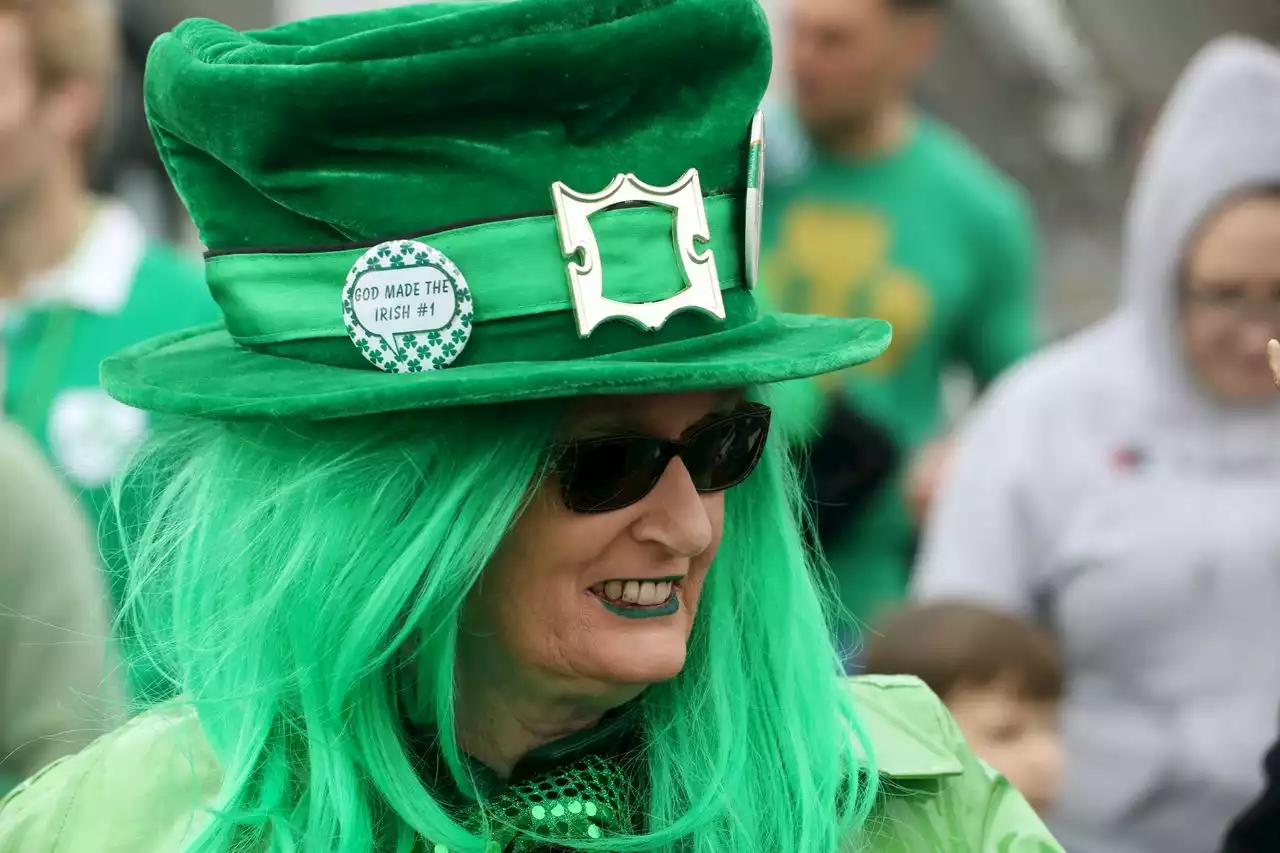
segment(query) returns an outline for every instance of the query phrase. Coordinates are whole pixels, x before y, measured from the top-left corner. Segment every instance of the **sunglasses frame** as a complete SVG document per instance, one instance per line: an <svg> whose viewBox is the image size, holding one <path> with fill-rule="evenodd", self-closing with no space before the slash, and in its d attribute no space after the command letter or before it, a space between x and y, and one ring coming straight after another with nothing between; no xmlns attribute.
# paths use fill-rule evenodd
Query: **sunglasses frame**
<svg viewBox="0 0 1280 853"><path fill-rule="evenodd" d="M623 434L586 439L559 444L551 469L559 478L562 503L572 512L583 514L597 514L619 510L635 505L646 498L658 484L672 461L678 457L684 462L683 454L706 432L740 420L757 419L763 421L763 433L754 454L743 474L728 484L711 489L696 488L701 495L725 491L741 484L753 473L763 455L771 427L772 410L768 406L752 402L745 402L732 412L701 425L686 437L676 440L641 434ZM660 462L654 465L656 473L638 496L623 503L602 505L598 508L582 509L570 499L571 479L564 476L573 469L564 465L564 459L583 448L620 443L628 441L643 441L658 446L661 451Z"/></svg>

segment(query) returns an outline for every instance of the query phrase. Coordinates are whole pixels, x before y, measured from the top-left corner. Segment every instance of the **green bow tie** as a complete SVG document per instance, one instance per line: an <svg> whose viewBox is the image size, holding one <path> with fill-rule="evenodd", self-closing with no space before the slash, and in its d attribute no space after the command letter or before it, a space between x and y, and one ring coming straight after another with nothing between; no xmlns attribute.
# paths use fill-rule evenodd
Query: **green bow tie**
<svg viewBox="0 0 1280 853"><path fill-rule="evenodd" d="M485 811L489 818L487 853L548 853L560 841L598 840L602 837L631 834L636 831L633 822L636 795L632 781L615 760L599 756L589 756L528 781L513 785L488 799ZM464 823L473 832L483 831L478 807ZM444 845L436 845L433 853L450 853Z"/></svg>

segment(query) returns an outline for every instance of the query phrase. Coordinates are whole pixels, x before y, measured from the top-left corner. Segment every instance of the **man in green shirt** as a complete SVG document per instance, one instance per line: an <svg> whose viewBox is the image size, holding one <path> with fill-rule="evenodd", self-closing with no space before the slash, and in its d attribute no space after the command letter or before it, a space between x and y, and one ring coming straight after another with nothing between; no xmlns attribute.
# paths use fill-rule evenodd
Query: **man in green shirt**
<svg viewBox="0 0 1280 853"><path fill-rule="evenodd" d="M794 115L776 116L770 128L763 280L776 309L785 311L884 318L894 325L894 342L886 357L825 384L817 479L842 476L863 492L856 511L824 525L820 510L820 534L845 605L857 619L866 620L904 594L918 526L947 461L941 388L944 371L956 364L968 367L980 388L1032 349L1035 339L1034 285L1037 254L1032 216L1023 193L951 129L915 109L910 89L933 55L944 0L791 0L788 50L794 85ZM837 470L848 466L874 469L866 476Z"/></svg>
<svg viewBox="0 0 1280 853"><path fill-rule="evenodd" d="M197 268L148 240L140 220L123 203L97 198L88 190L88 169L104 131L117 70L116 23L108 0L45 0L35 3L0 0L0 324L4 417L28 432L50 459L55 469L81 498L98 530L117 599L121 593L119 549L107 491L111 480L147 430L146 415L107 398L98 385L99 364L108 353L151 336L217 318Z"/></svg>

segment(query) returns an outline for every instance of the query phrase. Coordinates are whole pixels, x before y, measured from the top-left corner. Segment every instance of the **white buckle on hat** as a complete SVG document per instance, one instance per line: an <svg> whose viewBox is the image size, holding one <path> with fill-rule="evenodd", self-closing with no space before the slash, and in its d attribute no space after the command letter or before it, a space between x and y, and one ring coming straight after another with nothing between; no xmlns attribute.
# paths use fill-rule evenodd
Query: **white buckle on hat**
<svg viewBox="0 0 1280 853"><path fill-rule="evenodd" d="M560 181L552 187L558 229L564 254L570 259L567 268L579 334L586 338L602 323L611 319L627 319L647 330L659 330L670 317L681 311L697 309L723 321L726 316L714 256L710 247L699 252L695 241L710 242L709 227L697 169L690 169L679 181L667 187L651 187L630 174L618 175L605 190L591 195L576 192ZM627 303L606 298L603 294L603 270L599 246L588 217L609 208L639 202L670 208L673 213L673 237L676 254L683 268L687 287L672 297L657 302Z"/></svg>

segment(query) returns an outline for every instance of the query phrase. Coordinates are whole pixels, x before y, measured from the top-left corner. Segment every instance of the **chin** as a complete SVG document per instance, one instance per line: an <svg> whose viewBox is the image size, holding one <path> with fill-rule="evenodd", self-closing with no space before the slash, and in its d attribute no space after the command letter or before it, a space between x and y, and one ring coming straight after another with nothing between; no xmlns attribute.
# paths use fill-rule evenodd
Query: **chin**
<svg viewBox="0 0 1280 853"><path fill-rule="evenodd" d="M609 674L603 679L611 684L634 686L647 686L667 682L678 676L683 669L684 659L683 654L677 663L673 661L665 662L656 662L646 665L635 665L635 662L622 662L615 666L606 665Z"/></svg>
<svg viewBox="0 0 1280 853"><path fill-rule="evenodd" d="M676 677L683 670L687 657L687 641L682 631L678 637L662 635L658 632L638 632L624 631L620 634L598 642L592 650L597 678L607 683L640 686L661 683Z"/></svg>

